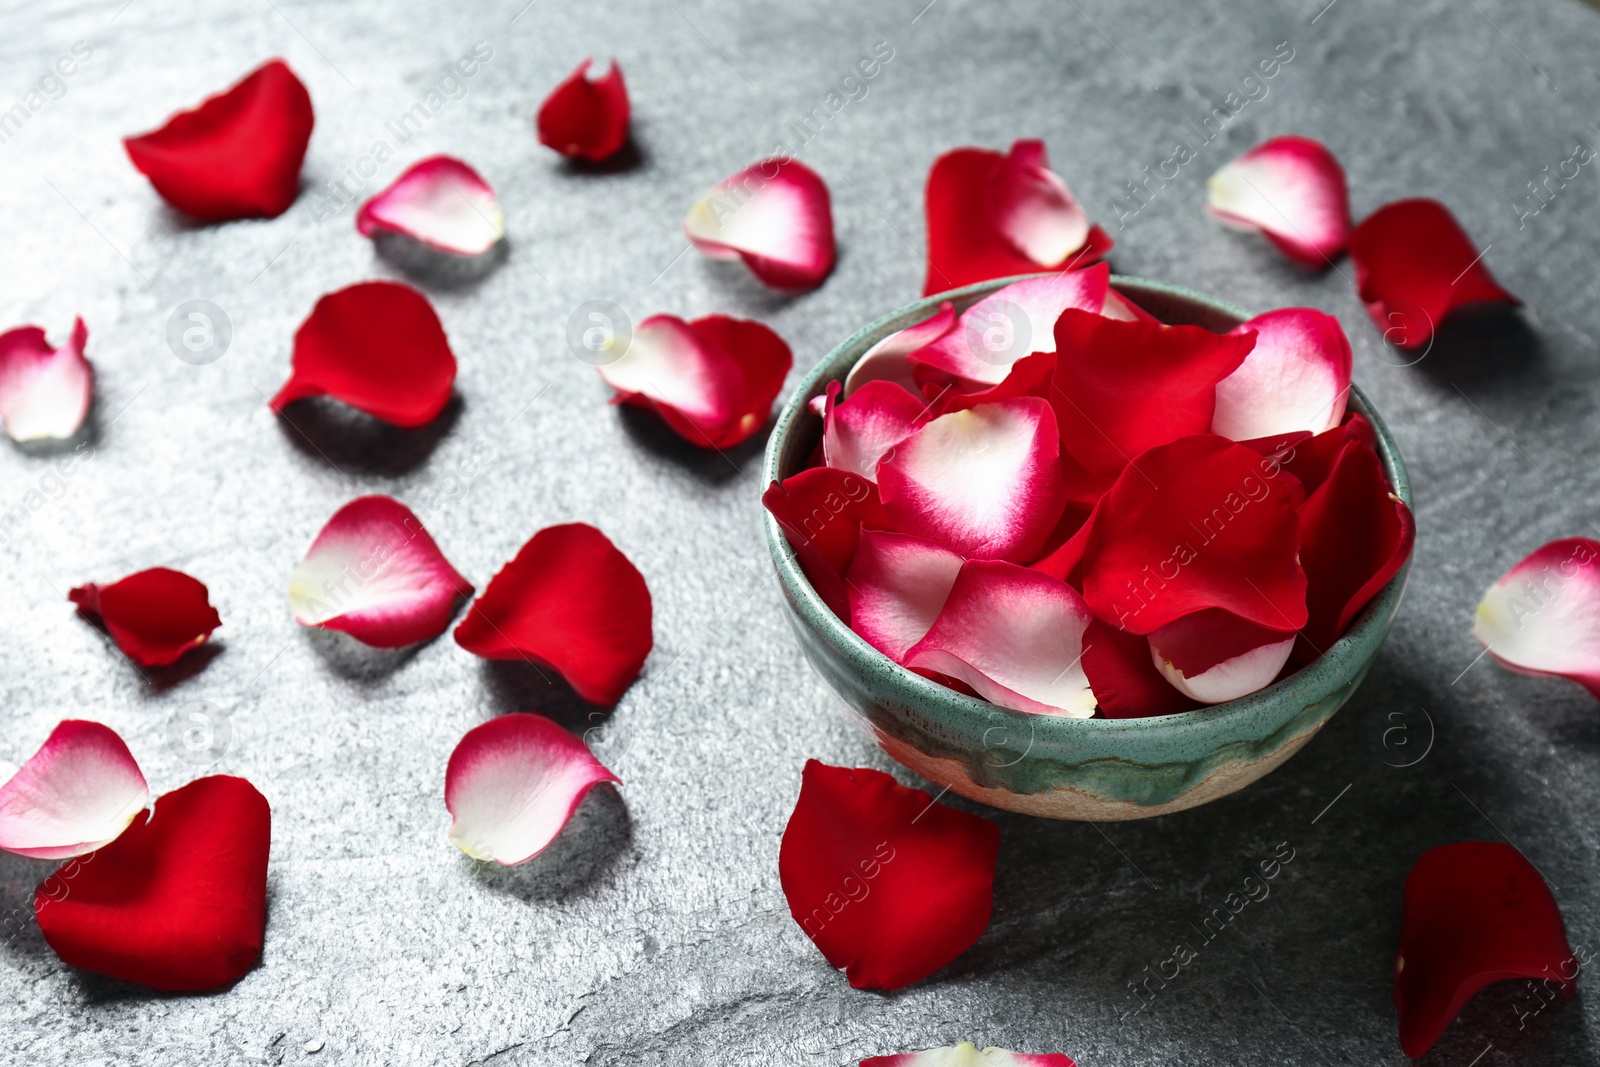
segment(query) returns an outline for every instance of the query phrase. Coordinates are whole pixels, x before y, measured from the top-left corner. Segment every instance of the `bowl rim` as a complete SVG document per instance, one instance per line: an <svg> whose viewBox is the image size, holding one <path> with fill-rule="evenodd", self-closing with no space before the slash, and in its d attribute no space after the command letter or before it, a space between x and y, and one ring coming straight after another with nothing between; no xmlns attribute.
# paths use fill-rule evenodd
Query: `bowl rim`
<svg viewBox="0 0 1600 1067"><path fill-rule="evenodd" d="M1360 637L1372 628L1386 628L1397 611L1412 562L1412 556L1333 645L1317 659L1265 688L1234 700L1174 714L1123 718L1076 718L1019 711L963 694L901 666L864 640L829 608L806 577L776 518L763 507L763 531L783 591L809 624L830 644L872 661L906 701L932 701L971 712L975 729L992 728L995 713L1024 718L1037 729L1064 740L1074 736L1182 734L1246 725L1302 688L1309 701L1321 667L1355 653ZM989 280L921 298L858 329L816 363L791 394L774 424L764 452L762 490L783 479L777 467L786 442L809 412L809 401L850 369L836 367L849 352L858 356L883 336L928 317L948 300L964 311L963 301L979 299L1015 282L1059 273L1042 272ZM1137 303L1141 293L1192 304L1242 323L1255 316L1238 306L1178 285L1113 274L1110 284ZM1351 381L1347 404L1368 419L1376 433L1378 453L1395 494L1409 507L1413 506L1409 480L1396 444L1368 397Z"/></svg>

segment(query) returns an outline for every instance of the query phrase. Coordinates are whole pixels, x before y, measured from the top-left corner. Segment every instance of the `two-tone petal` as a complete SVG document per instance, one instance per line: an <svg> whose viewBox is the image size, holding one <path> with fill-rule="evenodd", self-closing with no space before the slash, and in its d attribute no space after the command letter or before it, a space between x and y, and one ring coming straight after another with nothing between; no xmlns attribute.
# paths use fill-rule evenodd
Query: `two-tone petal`
<svg viewBox="0 0 1600 1067"><path fill-rule="evenodd" d="M936 342L955 327L957 319L953 304L946 300L933 315L918 323L894 332L871 346L854 365L844 380L843 396L848 397L869 381L880 380L895 382L914 394L920 390L914 376L914 366L908 358L910 354Z"/></svg>
<svg viewBox="0 0 1600 1067"><path fill-rule="evenodd" d="M473 168L456 158L441 155L427 158L410 166L385 189L362 204L356 216L356 227L363 236L375 237L383 233L399 233L437 251L460 256L475 256L487 252L504 236L504 216L491 187Z"/></svg>
<svg viewBox="0 0 1600 1067"><path fill-rule="evenodd" d="M1523 673L1564 677L1579 683L1600 698L1600 541L1584 537L1559 539L1540 547L1501 576L1485 593L1477 609L1472 634L1504 666Z"/></svg>
<svg viewBox="0 0 1600 1067"><path fill-rule="evenodd" d="M934 542L920 538L885 531L863 530L845 579L850 611L849 620L852 629L870 644L895 661L903 663L908 650L925 637L939 615L965 561L962 556Z"/></svg>
<svg viewBox="0 0 1600 1067"><path fill-rule="evenodd" d="M694 247L713 259L742 260L763 283L778 289L806 290L818 287L834 267L836 255L830 195L821 177L794 158L774 157L756 163L716 185L693 205L682 226Z"/></svg>
<svg viewBox="0 0 1600 1067"><path fill-rule="evenodd" d="M98 618L119 649L142 668L170 665L191 649L203 644L221 624L220 616L210 602L206 585L181 571L160 567L141 571L106 585L91 583L72 589L68 597L84 614Z"/></svg>
<svg viewBox="0 0 1600 1067"><path fill-rule="evenodd" d="M1237 228L1259 231L1290 258L1309 267L1323 269L1344 251L1352 230L1345 172L1330 150L1316 140L1298 136L1278 136L1261 143L1220 169L1209 179L1207 208L1218 220Z"/></svg>
<svg viewBox="0 0 1600 1067"><path fill-rule="evenodd" d="M48 343L44 329L34 326L19 327L0 334L0 423L13 441L71 438L81 428L89 410L93 392L93 369L83 354L88 334L82 319L77 318L67 342L53 349Z"/></svg>
<svg viewBox="0 0 1600 1067"><path fill-rule="evenodd" d="M1206 609L1173 621L1148 635L1151 658L1161 676L1186 697L1203 704L1216 704L1246 696L1272 683L1288 661L1296 641L1296 633L1266 628L1219 609Z"/></svg>
<svg viewBox="0 0 1600 1067"><path fill-rule="evenodd" d="M877 380L869 382L844 401L833 402L839 389L838 383L833 383L828 389L823 442L826 465L876 480L879 461L915 431L928 412L927 403L893 382Z"/></svg>
<svg viewBox="0 0 1600 1067"><path fill-rule="evenodd" d="M1255 334L1255 343L1239 366L1216 385L1215 408L1209 431L1237 441L1246 441L1303 431L1317 435L1340 424L1345 412L1352 374L1352 346L1336 318L1310 308L1287 308L1257 316L1233 330L1234 335Z"/></svg>
<svg viewBox="0 0 1600 1067"><path fill-rule="evenodd" d="M100 723L67 719L58 724L41 747L0 790L0 849L35 858L64 859L92 852L115 840L146 807L151 797L144 776L120 735Z"/></svg>
<svg viewBox="0 0 1600 1067"><path fill-rule="evenodd" d="M956 1046L926 1050L918 1052L872 1057L860 1061L859 1067L1075 1067L1074 1061L1063 1053L1037 1054L1018 1053L990 1046L979 1051L972 1043L964 1042Z"/></svg>

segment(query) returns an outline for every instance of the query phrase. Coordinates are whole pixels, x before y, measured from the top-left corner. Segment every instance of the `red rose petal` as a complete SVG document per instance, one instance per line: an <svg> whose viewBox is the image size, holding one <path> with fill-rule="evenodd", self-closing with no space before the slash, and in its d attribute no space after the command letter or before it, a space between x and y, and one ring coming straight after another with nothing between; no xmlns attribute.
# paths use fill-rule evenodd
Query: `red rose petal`
<svg viewBox="0 0 1600 1067"><path fill-rule="evenodd" d="M58 724L42 746L0 790L0 849L35 858L64 859L89 853L115 840L144 809L151 798L144 776L122 738L107 726L90 721L66 720Z"/></svg>
<svg viewBox="0 0 1600 1067"><path fill-rule="evenodd" d="M321 297L295 334L291 377L270 403L275 414L297 399L328 394L380 420L411 429L432 421L449 402L456 372L456 361L438 317L424 295L405 284L375 281L356 284Z"/></svg>
<svg viewBox="0 0 1600 1067"><path fill-rule="evenodd" d="M768 158L719 183L693 205L683 224L684 232L699 251L716 259L741 259L762 282L777 289L807 290L819 286L833 268L836 256L830 198L827 186L815 172L793 158Z"/></svg>
<svg viewBox="0 0 1600 1067"><path fill-rule="evenodd" d="M1208 210L1223 223L1261 232L1293 260L1321 270L1343 252L1352 230L1345 174L1334 154L1318 141L1300 136L1279 136L1257 145L1216 172L1208 181Z"/></svg>
<svg viewBox="0 0 1600 1067"><path fill-rule="evenodd" d="M1482 253L1443 204L1430 199L1411 199L1386 204L1363 221L1350 237L1349 250L1355 266L1359 295L1387 341L1402 349L1426 348L1436 330L1456 308L1475 303L1521 304L1519 299L1498 285L1482 261Z"/></svg>
<svg viewBox="0 0 1600 1067"><path fill-rule="evenodd" d="M1059 176L1050 169L1045 143L1039 140L1018 140L992 171L987 186L987 209L996 231L1017 251L1044 269L1059 269L1086 243L1091 228L1088 217Z"/></svg>
<svg viewBox="0 0 1600 1067"><path fill-rule="evenodd" d="M895 383L880 380L867 383L847 400L828 405L825 412L824 453L827 465L875 480L879 460L914 431L928 412L928 404ZM828 394L831 399L839 387L834 383Z"/></svg>
<svg viewBox="0 0 1600 1067"><path fill-rule="evenodd" d="M619 152L627 142L629 131L630 103L620 66L613 59L608 72L602 77L593 80L587 75L593 59L585 59L542 103L536 115L536 127L540 142L565 156L599 162Z"/></svg>
<svg viewBox="0 0 1600 1067"><path fill-rule="evenodd" d="M149 819L141 818L111 844L64 867L40 884L34 900L38 923L47 943L68 965L167 991L201 991L219 988L239 979L253 967L263 948L271 816L267 800L240 777L204 777L159 798Z"/></svg>
<svg viewBox="0 0 1600 1067"><path fill-rule="evenodd" d="M433 249L460 256L474 256L489 251L504 235L504 216L491 187L474 169L456 158L440 155L414 163L382 191L362 204L356 217L357 230L368 238L384 232L401 233Z"/></svg>
<svg viewBox="0 0 1600 1067"><path fill-rule="evenodd" d="M1326 479L1337 457L1350 441L1359 441L1375 451L1377 447L1377 437L1371 423L1360 414L1351 412L1347 414L1342 424L1308 439L1289 442L1279 457L1282 466L1300 482L1307 494L1314 492Z"/></svg>
<svg viewBox="0 0 1600 1067"><path fill-rule="evenodd" d="M1583 685L1600 698L1600 541L1576 536L1547 543L1510 569L1487 590L1478 606L1472 634L1504 666L1521 673L1565 677Z"/></svg>
<svg viewBox="0 0 1600 1067"><path fill-rule="evenodd" d="M455 631L455 640L469 652L490 660L522 660L550 666L560 673L583 699L602 706L616 703L638 674L653 645L651 598L643 576L603 533L588 524L574 523L542 529L496 574Z"/></svg>
<svg viewBox="0 0 1600 1067"><path fill-rule="evenodd" d="M918 391L909 354L936 342L955 327L957 320L953 304L946 300L935 314L921 322L892 333L869 348L851 369L844 382L843 395L847 398L869 381L882 380L894 382L914 393Z"/></svg>
<svg viewBox="0 0 1600 1067"><path fill-rule="evenodd" d="M888 529L890 524L874 484L861 476L829 467L814 467L770 485L763 496L763 505L779 523L807 578L832 611L843 620L850 621L850 604L843 577L853 558L863 526L872 529Z"/></svg>
<svg viewBox="0 0 1600 1067"><path fill-rule="evenodd" d="M1036 352L1013 362L1004 380L998 384L970 392L959 391L954 385L925 385L922 391L931 398L928 409L934 417L978 406L1024 396L1030 396L1048 400L1050 387L1058 359L1054 352Z"/></svg>
<svg viewBox="0 0 1600 1067"><path fill-rule="evenodd" d="M1271 684L1287 662L1296 642L1296 632L1264 628L1221 609L1207 609L1175 620L1148 635L1151 658L1159 673L1176 689L1188 697L1205 704L1216 704L1242 697Z"/></svg>
<svg viewBox="0 0 1600 1067"><path fill-rule="evenodd" d="M1149 634L1186 615L1209 608L1221 608L1258 625L1288 631L1306 625L1306 579L1296 558L1300 538L1292 491L1284 479L1269 476L1273 463L1246 447L1213 435L1198 435L1156 447L1138 457L1104 496L1094 516L1081 566L1085 599L1099 617L1134 633Z"/></svg>
<svg viewBox="0 0 1600 1067"><path fill-rule="evenodd" d="M1337 319L1310 308L1286 308L1260 315L1236 328L1231 334L1255 333L1255 344L1238 368L1216 385L1216 405L1210 431L1240 442L1304 431L1316 435L1341 424L1351 383L1352 347Z"/></svg>
<svg viewBox="0 0 1600 1067"><path fill-rule="evenodd" d="M846 576L850 626L867 642L897 662L903 663L906 652L927 634L944 605L964 561L962 556L926 539L883 531L863 530Z"/></svg>
<svg viewBox="0 0 1600 1067"><path fill-rule="evenodd" d="M620 779L597 760L583 741L546 717L530 713L513 713L499 716L468 731L451 754L446 771L445 804L452 817L449 839L472 858L510 866L525 862L551 845L590 790L600 782L620 783Z"/></svg>
<svg viewBox="0 0 1600 1067"><path fill-rule="evenodd" d="M991 1047L979 1051L972 1043L963 1043L959 1046L885 1056L871 1057L861 1061L859 1067L1076 1067L1073 1060L1063 1054L1027 1054Z"/></svg>
<svg viewBox="0 0 1600 1067"><path fill-rule="evenodd" d="M730 355L740 370L743 386L734 421L711 439L716 448L730 448L752 437L766 425L777 397L793 364L792 352L786 342L775 332L761 323L720 315L714 315L695 320L690 324L702 339Z"/></svg>
<svg viewBox="0 0 1600 1067"><path fill-rule="evenodd" d="M834 967L844 969L853 988L893 990L918 981L950 963L975 942L989 922L1000 834L994 822L938 804L925 791L904 787L883 771L830 767L813 759L806 762L799 798L784 832L779 857L779 876L792 916Z"/></svg>
<svg viewBox="0 0 1600 1067"><path fill-rule="evenodd" d="M437 637L448 627L460 597L472 596L473 588L447 561L413 512L392 497L376 495L357 498L339 509L324 526L290 577L289 602L300 625L340 631L372 647L396 648Z"/></svg>
<svg viewBox="0 0 1600 1067"><path fill-rule="evenodd" d="M1429 1050L1472 996L1491 982L1517 978L1540 979L1557 983L1565 997L1572 998L1579 963L1568 942L1559 909L1544 879L1519 851L1504 843L1465 842L1429 849L1419 859L1406 879L1393 997L1398 1016L1400 1045L1407 1056L1418 1059Z"/></svg>
<svg viewBox="0 0 1600 1067"><path fill-rule="evenodd" d="M1342 449L1327 479L1300 507L1300 562L1306 576L1308 620L1302 631L1303 645L1297 657L1304 662L1324 652L1341 636L1371 599L1393 578L1410 556L1416 534L1411 510L1393 494L1378 455L1363 442L1353 440Z"/></svg>
<svg viewBox="0 0 1600 1067"><path fill-rule="evenodd" d="M1018 249L1018 245L1056 252L1067 229L1061 223L1067 217L1058 198L1065 185L1051 195L1043 188L1050 183L1030 168L1043 162L1042 144L1036 154L1029 147L1040 142L1017 142L1010 156L980 148L959 148L941 155L930 169L924 194L929 261L923 293L936 293L992 279L1063 267L1063 262L1041 263ZM1097 226L1091 226L1081 245L1064 258L1066 267L1083 267L1102 259L1114 242ZM1042 220L1049 221L1042 234L1031 229ZM1054 209L1036 210L1040 205L1054 202ZM1006 230L997 225L997 217L1005 220ZM1023 158L1015 158L1020 146Z"/></svg>
<svg viewBox="0 0 1600 1067"><path fill-rule="evenodd" d="M82 317L76 319L67 343L51 349L44 330L35 326L19 327L0 334L0 420L8 436L15 441L70 438L80 430L91 404L93 391L93 369L82 353L88 336Z"/></svg>
<svg viewBox="0 0 1600 1067"><path fill-rule="evenodd" d="M176 570L158 567L138 572L108 585L87 584L71 590L68 597L82 612L99 617L114 642L133 661L143 667L169 666L187 651L204 643L221 624L219 615L209 602L207 586L194 578Z"/></svg>
<svg viewBox="0 0 1600 1067"><path fill-rule="evenodd" d="M315 122L309 92L283 61L274 58L220 95L210 97L194 110L176 113L160 129L123 140L134 167L148 177L158 193L174 207L202 220L215 221L252 217L278 217L294 202L299 188L301 163Z"/></svg>
<svg viewBox="0 0 1600 1067"><path fill-rule="evenodd" d="M1082 666L1096 700L1099 713L1106 718L1128 718L1170 714L1196 709L1198 703L1172 686L1153 664L1149 640L1144 636L1121 630L1095 617L1085 632Z"/></svg>

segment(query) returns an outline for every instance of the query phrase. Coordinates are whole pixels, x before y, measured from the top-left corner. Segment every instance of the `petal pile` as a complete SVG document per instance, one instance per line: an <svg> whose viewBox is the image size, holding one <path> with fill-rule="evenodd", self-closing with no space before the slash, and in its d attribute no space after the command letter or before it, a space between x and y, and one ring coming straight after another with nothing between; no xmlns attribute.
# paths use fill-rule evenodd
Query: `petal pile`
<svg viewBox="0 0 1600 1067"><path fill-rule="evenodd" d="M914 377L914 367L909 358L910 354L936 342L955 327L957 319L953 304L946 300L935 314L921 322L892 333L869 348L852 368L844 381L842 395L847 398L868 382L876 380L891 381L914 393L920 388Z"/></svg>
<svg viewBox="0 0 1600 1067"><path fill-rule="evenodd" d="M1286 308L1260 315L1236 328L1232 334L1254 333L1254 346L1235 370L1215 386L1215 409L1209 431L1240 442L1303 431L1317 435L1342 423L1352 375L1352 347L1337 319L1310 308Z"/></svg>
<svg viewBox="0 0 1600 1067"><path fill-rule="evenodd" d="M295 200L299 187L301 165L315 120L308 90L281 59L272 59L222 94L209 98L193 110L175 114L159 129L123 140L131 161L170 205L194 217L208 221L280 216Z"/></svg>
<svg viewBox="0 0 1600 1067"><path fill-rule="evenodd" d="M1093 226L1062 180L1050 169L1044 144L1037 140L1018 140L1007 153L969 147L955 149L940 156L929 171L925 195L929 263L923 293L930 294L996 278L1090 265L1111 249L1113 241L1097 226Z"/></svg>
<svg viewBox="0 0 1600 1067"><path fill-rule="evenodd" d="M979 1050L971 1043L964 1042L956 1046L870 1058L860 1061L859 1067L1076 1067L1074 1060L1063 1054L1030 1054L1014 1052L994 1047Z"/></svg>
<svg viewBox="0 0 1600 1067"><path fill-rule="evenodd" d="M171 665L186 652L204 643L222 623L203 583L180 571L160 567L141 571L107 585L88 584L71 590L68 597L83 613L97 617L120 650L142 668Z"/></svg>
<svg viewBox="0 0 1600 1067"><path fill-rule="evenodd" d="M427 158L410 166L385 189L363 203L356 216L356 227L363 236L372 237L384 232L399 233L433 249L463 257L484 254L503 238L505 218L491 187L473 168L453 157L440 155Z"/></svg>
<svg viewBox="0 0 1600 1067"><path fill-rule="evenodd" d="M362 643L379 648L396 648L437 637L448 627L460 598L471 596L474 587L451 566L413 512L392 497L375 495L357 498L339 509L329 520L291 574L288 597L296 619L301 625L344 632Z"/></svg>
<svg viewBox="0 0 1600 1067"><path fill-rule="evenodd" d="M1423 1057L1476 992L1492 982L1520 978L1553 982L1569 1000L1574 994L1578 962L1566 936L1560 910L1539 871L1516 849L1504 843L1463 842L1431 849L1421 856L1406 879L1393 993L1402 1049L1409 1058Z"/></svg>
<svg viewBox="0 0 1600 1067"><path fill-rule="evenodd" d="M565 156L600 162L616 154L626 143L629 135L630 103L620 66L613 60L607 73L599 78L590 78L588 72L593 59L585 59L541 104L535 119L539 142Z"/></svg>
<svg viewBox="0 0 1600 1067"><path fill-rule="evenodd" d="M601 705L615 704L638 674L653 645L651 598L643 576L600 530L580 522L542 529L495 575L454 632L456 641L469 652L489 660L518 660L554 668L584 700Z"/></svg>
<svg viewBox="0 0 1600 1067"><path fill-rule="evenodd" d="M445 802L452 819L448 838L471 858L511 866L525 862L551 845L589 791L598 783L622 781L595 758L583 741L546 717L530 713L504 714L469 730L453 750L446 769Z"/></svg>
<svg viewBox="0 0 1600 1067"><path fill-rule="evenodd" d="M144 810L151 798L146 781L126 744L113 730L96 722L66 720L58 724L42 746L0 790L0 849L40 859L65 859L95 851L116 839Z"/></svg>
<svg viewBox="0 0 1600 1067"><path fill-rule="evenodd" d="M1523 673L1569 678L1600 698L1600 541L1582 537L1560 539L1540 547L1505 573L1485 593L1477 608L1472 635L1504 666Z"/></svg>
<svg viewBox="0 0 1600 1067"><path fill-rule="evenodd" d="M52 874L37 888L34 903L37 921L47 943L69 965L165 991L202 991L224 987L245 975L259 958L264 940L271 815L267 801L250 783L235 777L215 776L199 779L159 798L148 818L142 816L110 844Z"/></svg>
<svg viewBox="0 0 1600 1067"><path fill-rule="evenodd" d="M717 315L688 322L667 314L647 318L634 330L629 344L614 361L596 367L603 380L616 391L616 401L654 410L682 438L702 448L729 448L749 439L764 426L793 361L789 347L772 329L753 321Z"/></svg>
<svg viewBox="0 0 1600 1067"><path fill-rule="evenodd" d="M437 315L424 295L405 284L384 281L359 283L321 297L295 334L291 377L269 404L279 414L290 403L306 397L329 395L380 420L411 429L432 421L449 402L456 373L456 361Z"/></svg>
<svg viewBox="0 0 1600 1067"><path fill-rule="evenodd" d="M1208 181L1208 210L1220 221L1239 228L1260 231L1290 258L1312 268L1325 268L1344 251L1352 230L1344 170L1328 148L1316 140L1298 136L1279 136L1259 144L1217 171Z"/></svg>
<svg viewBox="0 0 1600 1067"><path fill-rule="evenodd" d="M1426 348L1438 328L1455 309L1474 304L1520 305L1520 300L1497 283L1482 261L1483 254L1444 205L1432 199L1409 199L1386 204L1363 221L1351 236L1348 250L1355 265L1358 293L1385 339L1400 349L1412 350Z"/></svg>
<svg viewBox="0 0 1600 1067"><path fill-rule="evenodd" d="M863 529L889 529L890 525L873 482L856 474L824 466L804 470L780 482L773 482L763 495L763 505L780 525L806 576L835 614L848 621L851 615L850 601L843 578L856 552Z"/></svg>
<svg viewBox="0 0 1600 1067"><path fill-rule="evenodd" d="M17 327L0 335L0 423L13 441L71 438L81 428L89 410L93 392L93 369L83 354L87 338L85 323L77 318L67 343L51 349L42 328L34 326Z"/></svg>
<svg viewBox="0 0 1600 1067"><path fill-rule="evenodd" d="M836 255L830 195L821 177L794 158L776 157L758 162L715 186L693 205L682 225L692 245L711 258L743 261L762 282L777 289L806 290L818 287L834 267Z"/></svg>
<svg viewBox="0 0 1600 1067"><path fill-rule="evenodd" d="M876 480L879 461L914 432L928 410L927 404L901 386L889 381L876 380L866 383L846 401L826 404L823 444L825 462L830 467L858 474L870 480ZM827 394L830 401L838 394L838 384L834 383Z"/></svg>
<svg viewBox="0 0 1600 1067"><path fill-rule="evenodd" d="M906 653L925 637L943 608L964 562L963 557L935 542L907 535L863 529L845 578L851 627L866 641L898 663L904 664Z"/></svg>
<svg viewBox="0 0 1600 1067"><path fill-rule="evenodd" d="M934 802L926 792L901 785L890 776L874 769L831 767L813 759L805 764L799 796L783 835L779 856L779 878L793 918L833 967L843 969L854 988L893 990L917 982L950 963L975 942L989 922L1000 834L993 822Z"/></svg>

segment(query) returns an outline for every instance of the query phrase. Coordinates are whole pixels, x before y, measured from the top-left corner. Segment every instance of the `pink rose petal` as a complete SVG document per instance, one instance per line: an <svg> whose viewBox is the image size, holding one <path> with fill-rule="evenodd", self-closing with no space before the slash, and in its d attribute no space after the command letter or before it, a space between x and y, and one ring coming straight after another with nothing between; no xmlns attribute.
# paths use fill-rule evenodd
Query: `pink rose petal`
<svg viewBox="0 0 1600 1067"><path fill-rule="evenodd" d="M1295 644L1296 633L1270 630L1219 609L1206 609L1173 621L1148 635L1152 661L1163 677L1178 691L1203 704L1216 704L1242 697L1270 685L1284 667Z"/></svg>
<svg viewBox="0 0 1600 1067"><path fill-rule="evenodd" d="M68 341L56 349L49 347L44 330L35 326L18 327L0 335L0 419L7 435L16 441L71 438L81 428L91 404L94 372L83 355L87 334L82 318L77 318Z"/></svg>
<svg viewBox="0 0 1600 1067"><path fill-rule="evenodd" d="M863 529L845 579L850 606L850 625L864 640L895 661L903 663L906 652L926 635L943 607L964 561L962 556L934 542L902 534Z"/></svg>
<svg viewBox="0 0 1600 1067"><path fill-rule="evenodd" d="M1351 383L1352 355L1350 343L1337 319L1311 308L1287 308L1260 315L1230 331L1235 337L1254 331L1256 343L1237 369L1218 383L1210 431L1238 442L1304 431L1315 435L1341 424Z"/></svg>
<svg viewBox="0 0 1600 1067"><path fill-rule="evenodd" d="M851 369L844 382L843 396L848 397L869 381L878 380L891 381L914 393L919 391L913 373L913 366L908 358L909 354L935 342L955 328L957 319L952 302L944 301L936 313L923 321L890 334L869 348Z"/></svg>
<svg viewBox="0 0 1600 1067"><path fill-rule="evenodd" d="M0 790L0 849L40 859L63 859L90 853L116 839L149 803L150 795L145 779L124 741L107 726L88 721L68 719L58 724L42 746Z"/></svg>
<svg viewBox="0 0 1600 1067"><path fill-rule="evenodd" d="M386 231L400 233L434 249L461 256L480 255L494 246L504 235L504 216L491 187L474 169L458 159L443 155L427 158L412 165L380 193L363 203L355 219L358 231L369 238Z"/></svg>
<svg viewBox="0 0 1600 1067"><path fill-rule="evenodd" d="M1073 1060L1063 1054L1025 1054L992 1047L979 1050L971 1043L963 1042L958 1046L885 1056L871 1057L861 1061L859 1067L1076 1067Z"/></svg>
<svg viewBox="0 0 1600 1067"><path fill-rule="evenodd" d="M1332 153L1322 144L1306 137L1281 136L1262 142L1219 170L1208 181L1208 210L1220 221L1239 228L1259 230L1292 259L1311 267L1324 268L1344 250L1352 231L1344 171Z"/></svg>
<svg viewBox="0 0 1600 1067"><path fill-rule="evenodd" d="M761 281L774 288L803 290L818 287L831 271L836 258L830 197L824 181L805 165L791 158L768 158L719 183L694 204L683 223L685 233L698 250L714 259L742 259Z"/></svg>
<svg viewBox="0 0 1600 1067"><path fill-rule="evenodd" d="M1486 591L1477 609L1472 635L1504 666L1523 673L1560 676L1576 681L1600 698L1600 541L1576 536L1547 543L1510 569Z"/></svg>
<svg viewBox="0 0 1600 1067"><path fill-rule="evenodd" d="M1050 169L1045 144L1040 140L1018 140L990 175L987 187L989 215L998 233L1019 252L1045 269L1059 268L1086 243L1090 230L1089 219L1060 177Z"/></svg>
<svg viewBox="0 0 1600 1067"><path fill-rule="evenodd" d="M847 400L829 405L825 411L824 454L826 465L861 475L875 482L880 459L916 430L919 422L927 413L928 405L901 386L887 381L870 381ZM828 396L833 398L838 388L836 383L830 387Z"/></svg>

